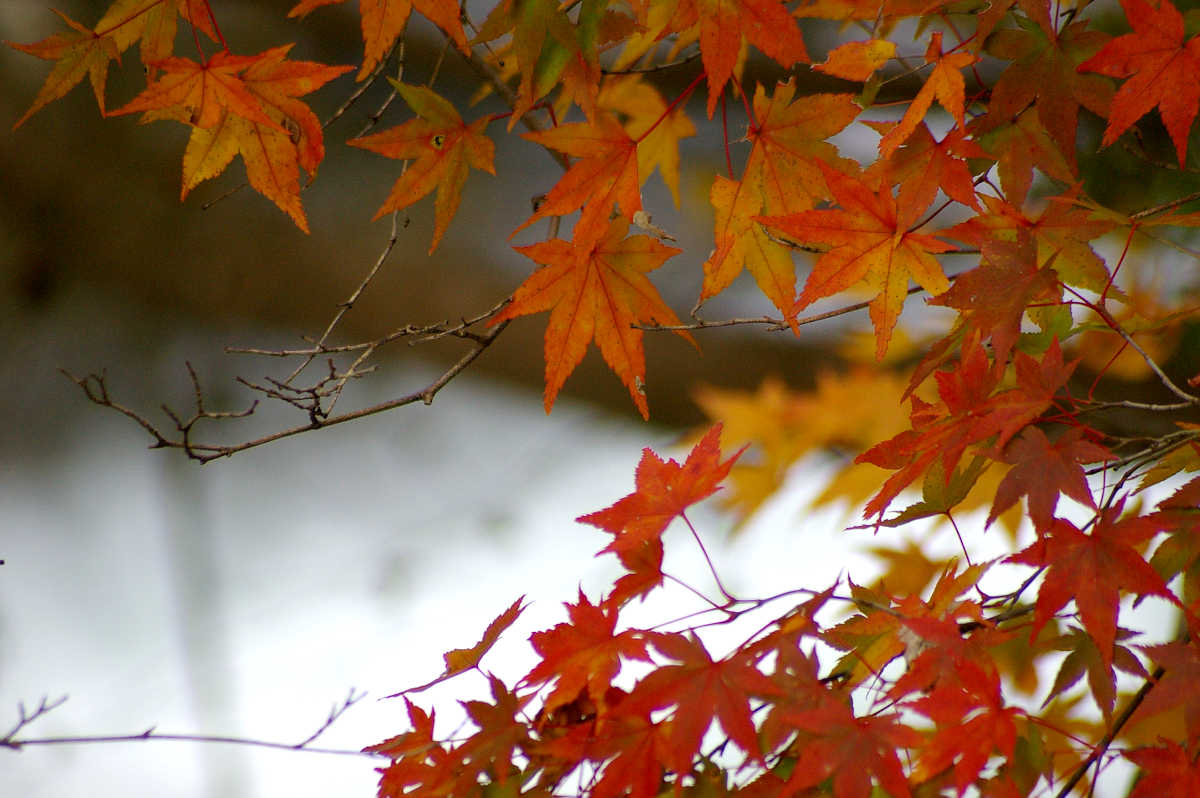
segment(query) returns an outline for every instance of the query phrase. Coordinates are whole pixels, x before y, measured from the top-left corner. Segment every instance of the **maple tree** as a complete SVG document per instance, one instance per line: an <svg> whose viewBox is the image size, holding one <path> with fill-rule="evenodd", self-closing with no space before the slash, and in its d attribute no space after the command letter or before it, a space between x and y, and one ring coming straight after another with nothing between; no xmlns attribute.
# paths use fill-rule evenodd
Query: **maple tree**
<svg viewBox="0 0 1200 798"><path fill-rule="evenodd" d="M546 311L544 403L547 413L593 341L643 417L651 416L644 337L671 331L702 350L707 328L760 324L776 335L810 336L809 325L865 310L872 343L845 342L842 370L821 373L810 391L769 379L756 392L699 387L695 400L714 423L698 434L683 464L645 450L630 495L577 520L602 532L622 572L606 592L565 603L566 620L530 637L535 666L508 678L484 669L488 651L524 611L521 599L496 616L476 645L446 653L444 674L400 693L412 728L364 750L380 762L379 798L466 796L905 796L1194 795L1200 788L1200 257L1187 238L1200 219L1193 127L1200 105L1200 18L1169 0L1122 0L1117 4L911 0L502 0L479 19L454 0L361 0L363 60L351 66L292 59L291 44L240 54L212 0L116 0L92 27L59 14L66 30L15 48L54 64L18 127L88 78L101 114L186 125L181 199L243 157L248 183L308 232L302 199L325 157L324 125L302 98L321 88L346 96L336 116L353 112L358 88L384 77L416 11L445 36L446 56L465 59L480 77L473 103L451 101L452 87L387 76L408 109L394 126L343 142L404 163L376 218L415 207L434 192L431 253L463 223L454 219L465 183L486 171L538 201L511 244L537 267L496 306L453 324L407 325L374 342L335 344L336 327L392 249L395 239L310 348L267 353L300 360L291 378L247 386L304 413L299 425L235 445L198 440L202 425L249 414L208 410L195 374L196 411L164 427L116 401L102 375L76 379L88 398L137 420L157 445L206 462L292 435L433 398L517 319ZM872 540L883 573L869 582L852 573L764 597L731 594L688 511L713 494L742 521L765 505L799 462L833 466L813 505L840 505L862 514L844 535L848 547ZM376 406L335 413L334 405L375 352L399 339L462 338L466 354L430 385ZM685 252L653 222L641 189L656 171L677 204L712 219L712 252ZM482 675L490 697L462 702L468 724L451 737L413 697L428 686ZM707 204L681 190L680 141L704 130L723 141L706 176ZM696 262L697 306L681 321L648 276L676 256ZM536 185L493 154L502 135L545 149L564 169L553 185ZM714 320L699 313L718 305L744 270L778 316ZM146 88L114 108L107 96L107 71L138 43ZM697 612L646 626L633 625L671 583L689 586ZM679 574L669 569L670 529L688 529L711 573ZM951 529L959 556L936 557L931 536ZM1132 164L1146 180L1113 188L1109 175ZM340 0L304 0L289 12L302 18ZM319 358L332 365L308 386L299 377ZM0 741L16 749L38 711Z"/></svg>

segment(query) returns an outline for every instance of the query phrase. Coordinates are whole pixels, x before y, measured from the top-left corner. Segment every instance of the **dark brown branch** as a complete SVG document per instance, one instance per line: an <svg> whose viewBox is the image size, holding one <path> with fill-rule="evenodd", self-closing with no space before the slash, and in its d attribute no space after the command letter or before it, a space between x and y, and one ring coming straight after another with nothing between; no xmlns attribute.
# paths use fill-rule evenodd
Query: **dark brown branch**
<svg viewBox="0 0 1200 798"><path fill-rule="evenodd" d="M1116 718L1109 730L1092 750L1087 758L1079 764L1057 794L1057 798L1067 798L1075 786L1097 759L1103 755L1124 726L1149 693L1158 683L1166 671L1162 666L1158 666L1143 684L1139 690Z"/></svg>

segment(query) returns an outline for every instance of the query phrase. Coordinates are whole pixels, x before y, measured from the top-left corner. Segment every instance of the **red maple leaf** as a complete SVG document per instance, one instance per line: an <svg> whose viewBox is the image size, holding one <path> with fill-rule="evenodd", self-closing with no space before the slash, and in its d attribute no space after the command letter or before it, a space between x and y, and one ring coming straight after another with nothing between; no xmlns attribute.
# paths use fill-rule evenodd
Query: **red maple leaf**
<svg viewBox="0 0 1200 798"><path fill-rule="evenodd" d="M1135 547L1153 537L1157 531L1156 525L1145 517L1131 517L1119 520L1124 504L1123 499L1100 511L1089 534L1067 521L1057 518L1047 533L1030 546L1005 560L1048 569L1037 598L1032 636L1036 637L1041 628L1071 600L1075 601L1083 627L1093 636L1105 665L1111 667L1117 624L1119 591L1124 590L1139 595L1156 595L1176 601L1159 575L1146 561Z"/></svg>
<svg viewBox="0 0 1200 798"><path fill-rule="evenodd" d="M1200 758L1177 743L1165 739L1160 746L1138 749L1126 752L1125 756L1143 770L1128 798L1193 798L1200 793Z"/></svg>
<svg viewBox="0 0 1200 798"><path fill-rule="evenodd" d="M1195 639L1185 642L1174 642L1158 645L1141 647L1154 663L1164 669L1163 674L1130 719L1131 723L1137 723L1147 718L1174 709L1182 708L1185 726L1189 739L1200 739L1200 647Z"/></svg>
<svg viewBox="0 0 1200 798"><path fill-rule="evenodd" d="M911 794L898 751L920 746L925 739L917 731L903 724L895 713L856 717L847 703L830 697L816 709L786 714L782 717L801 733L796 743L797 758L784 794L814 786L831 777L834 798L866 798L873 794L872 781L877 781L893 798L906 798Z"/></svg>
<svg viewBox="0 0 1200 798"><path fill-rule="evenodd" d="M729 738L748 754L755 757L761 756L751 712L750 697L776 696L782 694L782 689L757 668L750 658L736 652L729 658L714 660L700 640L693 635L655 634L651 639L656 650L680 664L662 666L647 675L619 705L620 713L643 714L674 706L671 722L671 761L666 763L677 772L688 772L704 735L715 718Z"/></svg>
<svg viewBox="0 0 1200 798"><path fill-rule="evenodd" d="M978 337L964 343L961 362L956 369L939 371L935 374L941 403L935 406L912 395L912 428L864 452L855 460L897 470L865 507L864 517L882 513L896 496L940 457L943 472L949 479L967 447L991 441L995 435L994 446L1002 447L1028 424L1034 421L1051 405L1058 390L1066 383L1076 364L1065 363L1056 338L1039 362L1021 352L1014 359L1017 387L992 395L1000 376L990 365Z"/></svg>
<svg viewBox="0 0 1200 798"><path fill-rule="evenodd" d="M1019 227L1015 234L1016 242L987 237L981 239L982 258L979 266L957 276L949 289L941 295L930 299L928 303L958 309L965 318L965 336L969 338L973 331L992 342L996 362L1007 362L1020 333L1021 322L1028 306L1035 302L1054 302L1062 297L1057 274L1052 268L1038 268L1032 235ZM914 385L921 381L914 375Z"/></svg>
<svg viewBox="0 0 1200 798"><path fill-rule="evenodd" d="M575 520L606 530L616 536L612 544L603 550L618 553L636 550L645 542L658 540L673 518L683 515L689 506L708 497L716 491L745 447L721 462L719 444L722 424L715 424L693 448L682 465L672 459L664 461L649 448L645 448L635 474L636 490L605 509L582 516Z"/></svg>
<svg viewBox="0 0 1200 798"><path fill-rule="evenodd" d="M1156 106L1175 146L1180 165L1184 166L1189 132L1200 105L1200 82L1196 77L1200 70L1200 37L1185 38L1184 18L1170 0L1159 0L1156 6L1145 0L1120 0L1133 32L1111 40L1095 55L1079 65L1078 70L1096 72L1116 78L1128 78L1113 98L1109 119L1101 145L1110 145L1130 126Z"/></svg>
<svg viewBox="0 0 1200 798"><path fill-rule="evenodd" d="M986 116L981 119L981 132L988 132L1017 118L1024 110L1032 107L1065 158L1070 170L1074 171L1079 108L1084 107L1102 117L1108 116L1113 90L1109 82L1098 76L1080 74L1076 68L1082 61L1095 53L1108 38L1108 34L1088 29L1088 21L1076 21L1061 28L1052 20L1049 2L1022 2L1021 7L1027 16L1015 18L1021 27L998 30L986 39L988 53L1010 63L993 85Z"/></svg>
<svg viewBox="0 0 1200 798"><path fill-rule="evenodd" d="M1003 453L1003 460L1014 465L998 486L987 522L988 526L1023 495L1027 496L1029 516L1037 530L1045 531L1051 526L1059 495L1064 494L1086 506L1096 507L1081 464L1111 459L1115 456L1104 447L1083 439L1083 428L1072 428L1051 443L1041 428L1030 426L1008 444Z"/></svg>
<svg viewBox="0 0 1200 798"><path fill-rule="evenodd" d="M1007 759L1011 758L1017 735L1015 719L1023 713L1017 708L1005 706L998 678L981 678L972 683L937 686L929 695L908 704L936 722L938 729L923 750L914 775L920 781L952 767L954 783L960 796L974 782L994 751Z"/></svg>
<svg viewBox="0 0 1200 798"><path fill-rule="evenodd" d="M556 685L546 700L543 712L549 715L558 707L571 703L585 687L596 706L603 706L606 694L620 670L622 658L651 661L643 634L633 629L614 634L619 609L609 604L593 605L580 589L578 603L565 604L570 622L558 624L551 629L534 633L530 639L534 649L543 659L521 680L524 685L540 685L554 680Z"/></svg>

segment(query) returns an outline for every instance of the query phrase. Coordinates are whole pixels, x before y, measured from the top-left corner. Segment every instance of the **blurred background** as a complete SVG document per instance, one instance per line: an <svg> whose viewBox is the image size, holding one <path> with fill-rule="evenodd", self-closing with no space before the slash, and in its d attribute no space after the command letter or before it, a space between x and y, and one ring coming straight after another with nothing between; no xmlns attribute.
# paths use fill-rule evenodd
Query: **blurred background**
<svg viewBox="0 0 1200 798"><path fill-rule="evenodd" d="M532 604L484 663L512 682L529 670L528 634L558 621L580 587L594 597L617 573L610 558L593 558L608 538L572 520L628 493L643 445L678 457L680 436L704 420L691 398L699 385L754 389L769 375L801 388L834 359L827 326L807 328L802 338L741 328L702 331L700 354L673 335L646 336L650 425L641 421L624 388L593 349L568 381L550 417L542 411L544 315L518 320L428 407L418 405L283 441L201 467L175 452L146 451L150 438L130 420L91 405L60 369L78 375L103 370L114 398L165 424L161 403L188 413L194 398L185 363L194 365L210 409L242 410L253 397L234 378L285 377L289 363L223 352L226 345L293 349L322 330L385 248L391 224L370 221L399 173L400 164L347 146L389 93L378 86L326 132L327 158L304 202L313 234L306 236L263 197L246 188L202 209L243 181L240 161L178 202L185 127L166 122L143 126L132 116L101 120L89 87L80 86L9 133L38 92L50 65L9 48L0 48L0 187L0 376L0 715L2 731L45 698L70 698L23 733L35 737L157 732L235 735L294 744L309 736L352 688L365 695L316 744L357 751L407 727L402 702L375 700L440 674L443 651L474 644L488 622L522 594ZM535 266L510 248L547 234L539 225L510 242L508 233L529 216L531 194L549 189L560 171L543 150L493 128L498 177L472 172L456 217L434 257L426 255L432 230L432 197L402 213L399 245L334 337L343 344L372 339L400 327L477 315L509 294ZM0 795L36 798L81 794L165 798L372 795L376 778L369 758L173 742L46 746L0 752ZM706 535L728 587L761 595L802 585L823 589L848 570L865 583L876 563L846 552L845 517L802 511L822 475L806 470L725 545L734 522L706 503L692 518ZM713 244L707 191L721 152L719 121L682 143L682 215L657 176L644 189L645 206L685 251L651 276L668 303L684 317L699 294L702 264ZM356 3L319 10L303 23L284 20L293 0L215 3L223 31L243 54L295 40L293 59L356 64L362 49ZM382 350L377 373L352 385L338 409L368 406L420 388L465 351L458 342ZM0 39L31 43L64 29L44 2L8 0L0 5ZM773 310L745 275L704 311L708 318L760 315ZM439 39L416 18L406 51L405 80L421 84L438 57ZM262 407L251 420L229 424L231 439L244 440L305 421L289 407ZM706 567L680 530L668 533L668 570L707 588ZM108 107L126 103L142 86L135 52L109 74ZM461 100L478 81L453 50L442 65L437 90ZM419 697L452 719L456 700L483 686L469 675ZM347 75L307 99L323 119L354 90ZM99 0L60 0L54 6L88 26L108 7ZM1118 174L1121 154L1113 147L1089 174ZM379 130L411 118L400 100L383 114ZM869 154L876 138L838 140L851 156ZM673 593L655 600L653 622L672 615ZM1193 375L1200 346L1180 343L1193 359L1175 371ZM821 27L807 26L810 51L822 54ZM777 78L762 65L750 64L751 80ZM1122 396L1152 398L1132 383L1119 386ZM789 558L803 522L803 557Z"/></svg>
<svg viewBox="0 0 1200 798"><path fill-rule="evenodd" d="M804 385L823 354L787 335L719 329L701 337L702 355L674 336L647 336L648 388L653 424L642 423L623 387L593 350L568 382L551 417L541 410L543 316L519 320L434 402L284 441L201 467L175 452L146 451L150 438L131 421L92 405L65 375L104 370L114 398L163 423L160 403L187 413L193 399L185 363L194 365L211 409L242 409L251 397L234 377L284 376L291 365L223 352L225 346L294 347L320 332L376 259L390 235L389 221L369 222L399 173L399 163L344 146L388 94L377 88L327 131L328 157L304 201L313 233L307 237L269 202L247 188L201 210L243 180L241 162L178 202L185 128L168 122L142 126L132 116L101 120L89 87L80 86L9 133L43 83L50 65L9 48L0 48L5 90L0 96L0 284L4 346L0 350L0 625L0 729L45 697L70 699L24 732L33 737L157 732L240 735L289 743L308 737L352 687L369 694L320 739L320 745L358 750L404 729L403 702L375 700L440 673L442 651L475 643L487 622L523 593L534 603L487 662L512 681L526 672L528 632L557 621L580 585L594 596L616 573L610 558L594 559L606 536L572 521L628 493L642 446L675 455L679 434L703 419L689 397L698 384L755 387L768 373ZM401 326L480 314L512 291L535 265L510 249L507 234L530 214L530 192L549 189L559 167L534 145L498 135L498 178L473 173L456 218L435 257L426 256L432 227L432 197L403 214L399 246L335 336L341 343L366 340ZM372 760L183 742L29 747L0 754L0 796L84 795L183 798L374 794ZM295 40L294 58L339 64L362 58L357 4L321 10L304 23L283 20L291 1L218 5L222 29L245 54ZM695 302L712 235L707 199L713 138L684 141L682 193L702 217L680 217L658 177L646 185L646 206L685 250L652 277L681 317ZM461 345L445 342L382 352L378 373L352 386L339 409L366 406L419 388L462 353ZM728 580L794 586L803 573L770 555L770 540L795 524L795 512L782 507L724 552ZM0 5L0 39L32 43L64 28L42 2L11 0ZM229 434L240 440L304 421L291 409L265 407ZM108 108L127 102L141 87L136 52L109 76ZM713 318L770 311L749 282L710 309ZM437 55L435 38L409 40L405 79L421 83ZM477 79L451 51L437 88L466 96ZM308 99L324 118L354 89L349 75ZM66 0L55 7L87 26L95 23L108 4ZM812 580L823 587L844 567L809 558ZM443 707L474 689L460 680L427 700ZM699 514L713 541L724 540L730 519ZM683 557L676 569L706 586L703 563ZM379 130L410 118L399 100L385 113Z"/></svg>

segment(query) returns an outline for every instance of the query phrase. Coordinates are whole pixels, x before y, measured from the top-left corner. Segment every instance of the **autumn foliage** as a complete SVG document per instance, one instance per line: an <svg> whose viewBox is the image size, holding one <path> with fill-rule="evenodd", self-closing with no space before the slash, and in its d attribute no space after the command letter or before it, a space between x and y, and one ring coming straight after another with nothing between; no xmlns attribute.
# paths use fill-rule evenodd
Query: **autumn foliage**
<svg viewBox="0 0 1200 798"><path fill-rule="evenodd" d="M508 103L498 112L448 100L449 89L390 79L407 108L395 125L345 142L404 163L376 216L411 207L434 218L431 252L453 231L463 185L486 172L521 181L520 165L495 162L495 138L519 135L563 164L557 183L519 183L539 203L513 234L532 271L505 302L460 329L482 343L520 317L548 312L544 351L547 412L592 342L647 418L645 336L672 332L702 350L707 327L762 324L776 335L808 336L811 324L844 314L872 339L846 338L842 369L823 372L809 391L771 380L752 392L698 386L695 399L714 424L692 436L683 463L644 451L630 495L578 519L622 572L606 592L568 601L562 623L532 635L533 669L504 677L484 669L486 653L523 612L520 599L496 617L476 646L447 653L445 673L401 694L411 728L367 749L381 756L379 798L590 796L1020 796L1200 794L1200 283L1190 229L1200 223L1200 173L1192 137L1200 101L1200 18L1167 0L1069 4L1044 0L577 0L503 0L482 13L451 0L361 0L363 60L337 67L294 58L289 45L240 54L211 0L119 0L91 27L62 16L62 31L18 48L53 65L21 124L88 78L102 114L184 124L191 133L182 156L181 198L242 156L249 184L307 231L300 175L315 179L328 142L304 98L320 88L346 96L383 73L416 11L446 37L446 58L467 58L480 77L476 99ZM829 475L814 502L855 512L846 547L874 544L883 575L839 574L771 596L730 594L689 510L715 493L738 521L753 517L801 461ZM652 221L641 188L657 173L677 202L713 220L712 251L683 253ZM483 678L490 697L462 702L468 723L452 735L415 696L437 682ZM703 130L723 143L713 154L706 204L681 192L679 142ZM697 305L683 321L656 290L651 274L676 255L696 263ZM715 321L698 316L746 271L776 316ZM695 587L697 613L644 628L629 623L674 582ZM105 97L108 67L138 44L146 88L116 104ZM710 571L683 575L665 570L667 546L699 545ZM805 537L829 532L802 526L781 558L804 557ZM930 539L949 530L959 556L934 557ZM304 0L290 15L316 14L338 0Z"/></svg>

